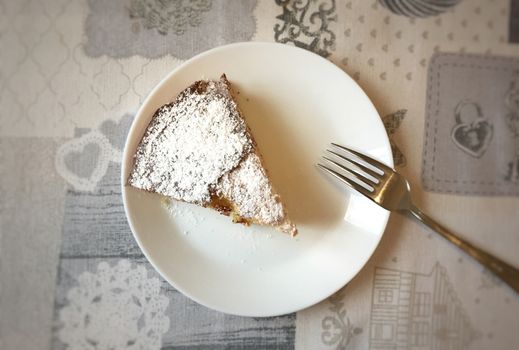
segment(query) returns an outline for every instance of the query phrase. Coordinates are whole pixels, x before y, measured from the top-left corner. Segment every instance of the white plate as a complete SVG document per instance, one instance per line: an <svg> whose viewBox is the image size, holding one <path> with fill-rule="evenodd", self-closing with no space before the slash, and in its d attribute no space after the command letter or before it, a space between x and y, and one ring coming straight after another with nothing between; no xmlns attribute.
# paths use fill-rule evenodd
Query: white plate
<svg viewBox="0 0 519 350"><path fill-rule="evenodd" d="M122 173L124 205L130 226L140 247L153 266L170 284L195 301L213 309L232 314L248 316L270 316L290 313L310 306L328 297L352 279L369 259L380 240L390 214L359 195L349 192L319 171L315 165L330 141L338 142L374 156L387 164L392 165L391 151L386 132L375 108L360 87L344 72L328 61L305 50L286 45L267 43L239 43L213 49L189 60L169 74L149 95L140 109L130 130L124 151ZM272 178L299 229L299 236L293 238L268 228L243 226L231 223L230 219L210 210L187 204L175 204L173 213L164 206L160 196L125 186L132 164L132 156L155 110L173 99L181 90L200 78L218 78L223 72L239 91L238 102L251 128Z"/></svg>

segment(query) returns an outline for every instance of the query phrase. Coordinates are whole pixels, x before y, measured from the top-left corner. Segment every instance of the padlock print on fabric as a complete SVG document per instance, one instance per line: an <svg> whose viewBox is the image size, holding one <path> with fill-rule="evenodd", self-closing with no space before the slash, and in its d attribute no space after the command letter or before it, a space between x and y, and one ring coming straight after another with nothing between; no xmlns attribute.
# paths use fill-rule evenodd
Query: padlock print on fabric
<svg viewBox="0 0 519 350"><path fill-rule="evenodd" d="M467 100L462 100L457 105L454 113L456 125L452 129L451 136L454 143L457 147L469 155L478 158L484 154L493 137L493 126L489 120L484 117L481 107L477 103Z"/></svg>

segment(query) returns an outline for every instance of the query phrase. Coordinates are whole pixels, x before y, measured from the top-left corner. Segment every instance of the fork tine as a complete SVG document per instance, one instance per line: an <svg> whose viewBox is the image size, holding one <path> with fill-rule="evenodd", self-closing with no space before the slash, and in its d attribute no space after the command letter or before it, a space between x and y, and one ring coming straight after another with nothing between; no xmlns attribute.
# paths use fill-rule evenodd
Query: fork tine
<svg viewBox="0 0 519 350"><path fill-rule="evenodd" d="M356 174L351 174L357 177L360 181L368 182L373 187L380 183L376 176L368 173L368 177L362 170L352 167L348 167L330 158L323 156L324 159L338 167L343 170L349 172ZM346 164L350 163L354 166L356 165L347 159L343 157L338 155ZM334 152L330 151L328 152L335 154Z"/></svg>
<svg viewBox="0 0 519 350"><path fill-rule="evenodd" d="M323 170L338 179L342 182L369 198L373 195L374 192L368 190L362 186L358 184L352 180L349 179L343 175L331 169L326 166L319 163L316 165L318 166Z"/></svg>
<svg viewBox="0 0 519 350"><path fill-rule="evenodd" d="M381 170L385 173L390 174L394 172L394 170L381 162L375 159L365 155L361 153L351 149L344 146L339 145L335 143L330 143L334 146L341 149L351 153L363 160L367 163Z"/></svg>
<svg viewBox="0 0 519 350"><path fill-rule="evenodd" d="M325 150L334 155L342 160L347 164L352 164L352 167L346 167L350 171L353 171L359 175L366 178L375 184L378 184L380 181L381 174L374 171L363 164L352 159L347 158L339 153L329 149ZM342 168L346 166L344 166L339 164L326 157L323 158L327 159Z"/></svg>

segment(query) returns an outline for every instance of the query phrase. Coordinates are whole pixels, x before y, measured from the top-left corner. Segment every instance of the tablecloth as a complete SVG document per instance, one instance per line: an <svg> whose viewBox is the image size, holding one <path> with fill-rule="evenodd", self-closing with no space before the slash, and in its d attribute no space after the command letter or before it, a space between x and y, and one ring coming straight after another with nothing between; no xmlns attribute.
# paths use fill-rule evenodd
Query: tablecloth
<svg viewBox="0 0 519 350"><path fill-rule="evenodd" d="M122 147L126 133L141 102L162 77L185 60L212 47L239 41L270 41L299 46L327 58L354 78L373 100L388 131L397 169L411 180L418 205L448 227L515 266L519 266L519 83L519 0L277 0L273 1L237 0L91 0L19 1L1 0L0 5L0 349L502 349L513 349L519 344L519 296L466 255L407 216L392 214L381 244L363 270L336 295L308 309L285 316L269 318L243 318L215 312L193 302L168 285L150 266L133 240L123 211L119 178Z"/></svg>

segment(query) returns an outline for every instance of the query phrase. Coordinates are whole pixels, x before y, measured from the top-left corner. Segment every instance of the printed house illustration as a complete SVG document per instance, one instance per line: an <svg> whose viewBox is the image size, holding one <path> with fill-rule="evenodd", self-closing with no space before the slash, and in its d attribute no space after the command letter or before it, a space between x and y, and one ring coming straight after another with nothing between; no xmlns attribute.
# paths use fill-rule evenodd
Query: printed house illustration
<svg viewBox="0 0 519 350"><path fill-rule="evenodd" d="M378 267L375 271L370 328L370 350L407 349L417 350L428 349L466 349L472 341L481 336L473 328L450 282L444 267L437 262L429 274L414 273Z"/></svg>

